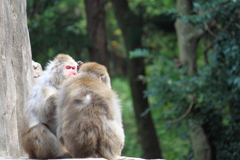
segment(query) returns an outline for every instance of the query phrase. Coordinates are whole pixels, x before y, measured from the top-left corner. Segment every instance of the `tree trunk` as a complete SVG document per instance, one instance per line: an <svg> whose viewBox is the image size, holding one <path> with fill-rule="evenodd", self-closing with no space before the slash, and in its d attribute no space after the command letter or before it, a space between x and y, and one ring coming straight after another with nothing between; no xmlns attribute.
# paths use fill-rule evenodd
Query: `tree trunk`
<svg viewBox="0 0 240 160"><path fill-rule="evenodd" d="M175 23L176 32L177 32L178 43L179 53L179 57L181 64L188 67L188 74L191 75L196 75L197 73L197 62L196 64L197 56L197 51L196 53L199 38L204 32L201 30L196 29L192 24L184 22L179 19L177 19ZM197 119L194 119L190 120L190 125L191 134L190 132L192 145L193 146L194 156L195 160L211 160L212 153L211 152L211 148L207 138L207 136L204 131L202 126L199 124L199 120ZM181 16L182 15L191 15L192 13L192 0L177 0L177 8L179 11Z"/></svg>
<svg viewBox="0 0 240 160"><path fill-rule="evenodd" d="M88 47L90 58L89 56L90 61L94 61L104 65L108 68L109 58L108 52L107 49L106 30L105 25L105 17L104 4L104 0L85 0L85 6L87 17L87 29L91 42L92 40L92 45Z"/></svg>
<svg viewBox="0 0 240 160"><path fill-rule="evenodd" d="M20 145L20 139L23 118L22 111L29 94L29 91L33 83L33 75L30 44L28 29L27 25L26 6L26 0L0 0L0 58L0 126L1 129L0 134L0 156L7 157L9 156L14 157L24 156L24 153Z"/></svg>
<svg viewBox="0 0 240 160"><path fill-rule="evenodd" d="M194 32L194 27L190 24L184 22L178 19L177 18L175 25L178 39L179 55L179 59L182 65L188 67L188 74L193 75L195 75L197 72L197 63L196 65L197 55L196 51L197 47L198 39L194 37L193 30Z"/></svg>
<svg viewBox="0 0 240 160"><path fill-rule="evenodd" d="M180 62L184 65L188 67L188 74L193 75L195 75L197 72L197 66L196 62L197 58L197 52L196 52L198 41L203 32L202 30L196 30L194 26L192 24L181 21L183 20L177 19L175 23L175 26L177 34L179 51L179 56ZM179 11L181 16L182 15L191 15L192 13L192 0L177 0L177 8Z"/></svg>
<svg viewBox="0 0 240 160"><path fill-rule="evenodd" d="M158 140L154 126L151 115L151 112L149 112L144 116L140 116L144 111L149 108L148 98L144 98L143 91L147 90L146 89L146 84L139 80L138 77L140 75L145 75L145 66L142 58L128 59L128 74L133 101L134 108L136 120L137 122L138 130L143 151L143 158L162 158L161 151L159 145ZM127 0L113 0L112 2L116 18L123 35L124 41L128 52L133 50L137 48L141 48L141 42L142 30L143 24L142 19L133 14L129 8Z"/></svg>
<svg viewBox="0 0 240 160"><path fill-rule="evenodd" d="M190 134L192 145L194 152L194 159L197 160L212 160L212 158L211 147L207 137L204 131L203 127L193 120L190 120L189 123L190 129L191 127L191 132Z"/></svg>

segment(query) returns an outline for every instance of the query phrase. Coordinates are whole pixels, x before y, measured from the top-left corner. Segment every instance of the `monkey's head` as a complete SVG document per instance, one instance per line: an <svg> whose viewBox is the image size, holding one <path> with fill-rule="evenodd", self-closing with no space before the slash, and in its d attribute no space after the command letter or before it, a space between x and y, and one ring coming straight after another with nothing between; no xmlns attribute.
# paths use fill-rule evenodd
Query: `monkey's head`
<svg viewBox="0 0 240 160"><path fill-rule="evenodd" d="M67 78L77 74L78 63L70 56L65 54L58 54L48 65L48 69L50 72L52 78L52 82L57 86L61 84Z"/></svg>
<svg viewBox="0 0 240 160"><path fill-rule="evenodd" d="M109 75L107 69L104 65L99 64L95 62L90 62L82 64L80 68L79 67L79 72L82 74L90 74L90 75L95 77L99 79L99 80L105 84L110 88L111 88L111 84Z"/></svg>

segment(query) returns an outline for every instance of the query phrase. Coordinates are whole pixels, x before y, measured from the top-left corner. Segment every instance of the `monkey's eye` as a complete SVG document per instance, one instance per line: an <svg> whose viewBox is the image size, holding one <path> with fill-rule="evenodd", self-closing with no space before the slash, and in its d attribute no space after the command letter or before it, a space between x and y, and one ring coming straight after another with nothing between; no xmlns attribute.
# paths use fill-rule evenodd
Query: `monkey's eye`
<svg viewBox="0 0 240 160"><path fill-rule="evenodd" d="M65 68L69 70L70 69L75 70L76 66L70 65L66 65L66 67Z"/></svg>
<svg viewBox="0 0 240 160"><path fill-rule="evenodd" d="M71 69L73 67L69 66L66 66L66 69Z"/></svg>

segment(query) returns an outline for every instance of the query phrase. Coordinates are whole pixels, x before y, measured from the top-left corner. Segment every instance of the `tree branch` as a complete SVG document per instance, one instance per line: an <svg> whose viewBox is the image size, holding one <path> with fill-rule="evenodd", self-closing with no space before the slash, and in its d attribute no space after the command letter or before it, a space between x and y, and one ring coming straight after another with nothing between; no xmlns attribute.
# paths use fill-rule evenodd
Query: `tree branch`
<svg viewBox="0 0 240 160"><path fill-rule="evenodd" d="M173 123L179 121L188 115L188 114L191 110L195 101L195 98L193 97L191 102L186 112L180 117L174 120L169 120L165 122L169 123Z"/></svg>

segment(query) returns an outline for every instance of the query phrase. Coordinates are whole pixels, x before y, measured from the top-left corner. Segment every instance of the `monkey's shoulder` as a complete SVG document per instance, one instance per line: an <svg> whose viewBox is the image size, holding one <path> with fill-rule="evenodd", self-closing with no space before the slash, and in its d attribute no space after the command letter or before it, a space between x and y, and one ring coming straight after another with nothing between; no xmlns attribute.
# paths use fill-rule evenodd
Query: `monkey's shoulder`
<svg viewBox="0 0 240 160"><path fill-rule="evenodd" d="M75 89L84 88L92 90L103 90L108 91L106 90L111 90L107 85L103 83L98 79L94 77L90 77L86 76L87 77L77 75L77 76L72 77L74 78L69 78L63 85L64 88L71 88L71 90L75 88Z"/></svg>

